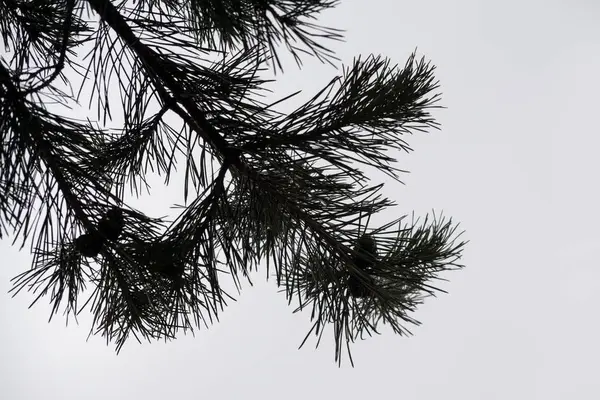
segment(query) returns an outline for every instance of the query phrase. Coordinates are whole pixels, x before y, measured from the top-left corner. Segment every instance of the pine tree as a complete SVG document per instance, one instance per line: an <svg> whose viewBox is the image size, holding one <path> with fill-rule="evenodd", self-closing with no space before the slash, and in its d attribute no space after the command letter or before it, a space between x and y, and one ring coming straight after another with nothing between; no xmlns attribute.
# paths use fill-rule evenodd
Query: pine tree
<svg viewBox="0 0 600 400"><path fill-rule="evenodd" d="M0 63L0 136L0 236L10 236L23 247L30 242L33 267L14 278L13 292L31 291L36 301L49 295L53 316L64 307L67 318L85 309L94 316L91 333L103 335L119 351L131 336L139 340L172 339L179 332L211 325L232 297L224 288L224 279L232 279L237 288L259 265L266 268L298 312L305 309L313 324L306 337L315 334L319 343L326 328L333 326L336 361L340 362L354 341L377 332L381 324L388 324L397 334L409 334L407 326L420 323L410 315L425 298L442 290L433 285L443 272L463 267L458 262L465 244L451 220L437 215L421 220L404 216L379 228L369 226L370 216L396 204L381 195L382 184L373 185L361 167L375 167L399 183L401 171L390 151L411 151L404 135L439 127L430 113L440 100L433 64L413 54L401 68L382 56L358 57L309 101L287 115L275 110L278 104L261 101L261 92L269 81L259 76L266 70L283 71L279 53L284 45L301 66L301 55L311 55L334 66L338 59L322 42L342 39L341 31L311 23L319 13L336 5L334 0L217 0L195 1L163 0L0 0L0 27L6 52ZM149 188L146 179L156 173L168 182L177 165L185 172L184 197L187 205L174 220L150 217L126 204L127 198ZM79 91L72 89L78 75L82 87L91 83L98 106L97 122L68 117L70 107L79 103ZM106 127L117 104L125 115L122 130ZM177 115L183 123L180 131L164 122L166 113Z"/></svg>

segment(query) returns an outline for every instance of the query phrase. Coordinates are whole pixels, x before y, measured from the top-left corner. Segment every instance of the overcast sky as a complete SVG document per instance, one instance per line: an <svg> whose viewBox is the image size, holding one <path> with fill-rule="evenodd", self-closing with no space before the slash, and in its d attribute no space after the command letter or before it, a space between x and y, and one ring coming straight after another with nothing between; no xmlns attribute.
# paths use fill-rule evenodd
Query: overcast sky
<svg viewBox="0 0 600 400"><path fill-rule="evenodd" d="M600 382L598 378L600 278L596 253L600 249L597 145L600 83L600 7L593 0L549 1L438 1L348 0L322 17L322 23L347 29L346 42L333 45L346 65L358 54L380 53L403 65L415 47L436 65L447 109L437 113L443 130L408 138L415 151L401 159L401 166L412 172L404 177L405 186L390 183L385 192L400 205L379 218L381 222L414 211L422 215L434 209L460 221L470 242L464 255L465 270L447 275L451 281L443 286L451 293L429 300L415 315L424 325L413 330L414 337L397 337L390 332L354 345L355 368L336 366L333 359L333 340L330 334L319 349L297 347L310 326L308 313L294 315L272 281L245 288L237 303L230 306L212 329L168 343L128 344L119 356L98 336L87 341L89 317L67 328L60 316L48 325L49 306L41 304L28 311L30 295L9 298L9 279L30 265L30 255L0 242L0 398L9 400L130 399L357 399L396 398L422 400L561 399L600 399ZM337 72L330 67L308 59L303 71L290 64L275 87L278 96L300 89L312 95ZM157 192L146 204L159 215L171 201Z"/></svg>

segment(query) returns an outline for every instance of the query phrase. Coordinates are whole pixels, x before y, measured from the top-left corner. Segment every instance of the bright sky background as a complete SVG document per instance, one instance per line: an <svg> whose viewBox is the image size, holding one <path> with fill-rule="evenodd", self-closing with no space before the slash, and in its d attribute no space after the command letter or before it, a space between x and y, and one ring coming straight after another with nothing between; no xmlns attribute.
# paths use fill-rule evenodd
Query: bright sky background
<svg viewBox="0 0 600 400"><path fill-rule="evenodd" d="M598 177L598 97L600 90L600 6L591 0L551 1L437 1L349 0L324 16L321 22L348 30L345 43L332 44L346 65L358 54L381 53L402 65L415 47L436 65L447 109L437 113L443 131L408 138L416 152L402 158L400 166L412 172L403 178L407 186L389 185L385 191L400 204L381 218L385 221L413 211L422 215L434 209L460 221L470 242L463 257L468 269L447 275L451 281L443 286L451 293L429 300L415 315L424 325L413 330L415 337L399 337L388 332L353 346L356 368L336 367L331 334L316 352L311 346L296 350L310 326L308 313L294 315L272 281L245 288L238 301L222 314L220 323L205 331L168 343L138 344L132 341L119 356L97 336L86 342L89 318L66 328L61 317L47 324L50 308L43 303L28 311L30 295L9 298L10 278L31 265L29 255L0 242L0 398L8 400L180 399L412 399L416 400L569 399L600 399L598 372L600 325L597 306L600 302L600 273L595 252L600 250ZM301 72L290 63L275 88L280 96L302 88L310 96L337 73L330 67L308 59ZM171 199L158 197L168 192L159 189L146 206L160 214Z"/></svg>

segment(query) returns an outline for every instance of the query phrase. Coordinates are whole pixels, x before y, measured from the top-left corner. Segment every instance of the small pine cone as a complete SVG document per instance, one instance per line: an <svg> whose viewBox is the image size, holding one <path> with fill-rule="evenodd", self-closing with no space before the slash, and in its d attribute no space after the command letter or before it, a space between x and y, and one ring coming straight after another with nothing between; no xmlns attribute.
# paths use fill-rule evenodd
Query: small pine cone
<svg viewBox="0 0 600 400"><path fill-rule="evenodd" d="M348 280L348 287L350 295L356 298L360 298L371 297L372 293L371 289L364 284L358 277L354 276L350 276Z"/></svg>
<svg viewBox="0 0 600 400"><path fill-rule="evenodd" d="M376 240L372 236L364 233L358 240L354 250L355 250L356 254L353 258L354 264L361 270L367 273L372 270L376 263L378 257ZM370 297L372 294L372 290L360 279L356 275L351 275L348 279L348 286L349 292L353 297L358 298ZM372 283L373 281L369 275L367 280Z"/></svg>
<svg viewBox="0 0 600 400"><path fill-rule="evenodd" d="M355 248L356 253L354 260L355 265L364 271L367 271L373 268L377 260L378 255L377 246L376 240L370 235L364 233L359 239Z"/></svg>
<svg viewBox="0 0 600 400"><path fill-rule="evenodd" d="M118 207L114 207L110 210L106 214L99 223L98 228L99 233L109 241L117 241L122 232L124 224L123 211Z"/></svg>
<svg viewBox="0 0 600 400"><path fill-rule="evenodd" d="M89 233L79 236L75 241L75 247L80 254L86 257L96 257L100 252L104 244L104 238L97 233Z"/></svg>
<svg viewBox="0 0 600 400"><path fill-rule="evenodd" d="M150 299L149 297L144 291L140 290L134 290L132 294L132 298L133 302L137 308L142 308L146 306L150 303Z"/></svg>
<svg viewBox="0 0 600 400"><path fill-rule="evenodd" d="M156 273L158 273L170 279L175 280L183 275L185 268L183 264L175 262L173 262L171 244L167 242L157 242L151 247L150 247L145 255L145 259L150 270Z"/></svg>
<svg viewBox="0 0 600 400"><path fill-rule="evenodd" d="M184 273L185 268L182 264L178 264L170 263L168 264L162 264L161 266L160 273L169 278L173 280L180 278Z"/></svg>

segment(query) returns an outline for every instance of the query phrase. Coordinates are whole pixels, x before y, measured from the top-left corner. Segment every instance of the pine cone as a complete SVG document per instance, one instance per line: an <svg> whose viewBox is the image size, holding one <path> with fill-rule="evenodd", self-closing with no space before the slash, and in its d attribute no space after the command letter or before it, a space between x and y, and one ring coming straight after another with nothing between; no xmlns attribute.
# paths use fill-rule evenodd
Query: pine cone
<svg viewBox="0 0 600 400"><path fill-rule="evenodd" d="M359 239L355 248L356 254L353 259L355 265L364 272L368 272L372 270L377 261L377 244L374 238L370 235L364 234ZM370 296L372 292L357 276L351 275L348 280L348 286L349 292L353 297L362 298ZM369 275L368 279L371 284L373 281Z"/></svg>
<svg viewBox="0 0 600 400"><path fill-rule="evenodd" d="M97 256L100 252L104 244L104 238L100 235L97 232L80 235L75 241L75 247L80 254L86 257L93 257Z"/></svg>
<svg viewBox="0 0 600 400"><path fill-rule="evenodd" d="M140 290L134 290L132 294L132 299L135 306L140 309L146 306L150 303L150 299L149 297L144 291Z"/></svg>
<svg viewBox="0 0 600 400"><path fill-rule="evenodd" d="M185 269L183 264L173 261L172 248L172 243L168 242L156 242L149 248L145 258L149 268L153 271L158 273L170 279L174 280L182 276Z"/></svg>
<svg viewBox="0 0 600 400"><path fill-rule="evenodd" d="M364 233L359 239L355 248L357 254L354 258L355 265L364 271L371 270L374 266L377 260L378 253L376 240L370 235Z"/></svg>
<svg viewBox="0 0 600 400"><path fill-rule="evenodd" d="M363 298L368 297L372 295L372 291L362 282L361 282L359 278L355 276L351 276L348 280L348 288L351 295L356 298Z"/></svg>
<svg viewBox="0 0 600 400"><path fill-rule="evenodd" d="M118 207L113 207L110 211L109 210L99 223L98 228L99 233L105 238L110 241L117 241L122 231L124 225L124 221L122 209Z"/></svg>

